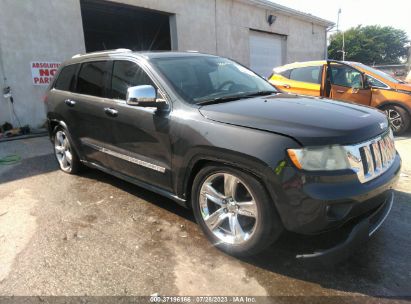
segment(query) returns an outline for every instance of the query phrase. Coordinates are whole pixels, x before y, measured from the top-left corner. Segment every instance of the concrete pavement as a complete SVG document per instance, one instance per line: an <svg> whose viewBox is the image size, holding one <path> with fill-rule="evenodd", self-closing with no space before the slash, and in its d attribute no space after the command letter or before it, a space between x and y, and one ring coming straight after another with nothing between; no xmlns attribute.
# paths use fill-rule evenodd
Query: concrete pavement
<svg viewBox="0 0 411 304"><path fill-rule="evenodd" d="M0 143L0 156L16 153L22 157L22 162L11 166L0 166L0 295L149 295L155 293L163 295L249 295L298 296L348 296L385 297L411 296L411 236L411 141L410 136L397 140L397 147L403 158L403 172L399 183L396 188L396 201L392 212L380 231L348 260L329 269L311 269L295 261L294 257L304 241L292 234L285 234L279 242L259 256L242 260L228 256L212 247L202 234L189 211L162 197L95 170L87 170L79 176L70 176L58 170L50 142L46 137Z"/></svg>

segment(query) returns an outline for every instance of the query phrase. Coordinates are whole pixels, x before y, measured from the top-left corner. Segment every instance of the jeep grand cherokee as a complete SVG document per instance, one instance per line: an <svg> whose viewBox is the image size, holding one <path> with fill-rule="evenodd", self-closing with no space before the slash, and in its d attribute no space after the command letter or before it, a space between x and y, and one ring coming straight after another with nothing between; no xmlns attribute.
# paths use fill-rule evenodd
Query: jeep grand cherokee
<svg viewBox="0 0 411 304"><path fill-rule="evenodd" d="M205 234L214 245L231 254L241 256L256 254L277 240L283 229L303 234L319 234L349 226L350 232L346 239L329 249L301 256L312 257L335 258L346 255L354 245L363 242L378 229L387 216L393 203L392 187L400 172L401 160L395 149L393 138L386 116L380 111L367 107L329 100L298 96L282 93L265 80L243 66L226 58L196 53L161 52L157 53L134 53L126 49L75 56L62 65L46 96L47 112L50 135L61 170L74 175L82 165L98 169L163 195L193 210L195 217Z"/></svg>

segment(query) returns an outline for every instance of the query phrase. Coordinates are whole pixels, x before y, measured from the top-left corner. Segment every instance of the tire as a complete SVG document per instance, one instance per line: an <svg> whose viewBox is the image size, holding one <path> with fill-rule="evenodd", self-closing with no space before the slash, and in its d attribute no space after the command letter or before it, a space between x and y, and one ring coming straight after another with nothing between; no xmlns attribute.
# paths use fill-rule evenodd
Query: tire
<svg viewBox="0 0 411 304"><path fill-rule="evenodd" d="M399 106L393 105L389 105L383 108L387 116L394 134L396 135L400 135L407 131L410 125L410 116L408 112L406 110Z"/></svg>
<svg viewBox="0 0 411 304"><path fill-rule="evenodd" d="M61 170L66 173L71 174L76 174L80 171L81 165L79 158L77 153L73 147L73 144L68 134L68 131L62 127L58 126L60 127L56 127L53 133L53 138L54 154L59 164Z"/></svg>
<svg viewBox="0 0 411 304"><path fill-rule="evenodd" d="M261 183L251 175L227 166L212 165L202 169L194 179L192 191L192 205L196 220L206 236L214 246L234 256L246 256L255 255L271 245L280 235L283 230L283 226L272 201Z"/></svg>

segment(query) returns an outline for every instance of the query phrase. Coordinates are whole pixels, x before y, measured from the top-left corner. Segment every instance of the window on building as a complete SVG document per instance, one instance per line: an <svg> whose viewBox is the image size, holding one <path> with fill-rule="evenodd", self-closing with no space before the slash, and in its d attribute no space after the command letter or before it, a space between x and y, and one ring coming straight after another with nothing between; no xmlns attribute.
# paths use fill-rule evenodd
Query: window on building
<svg viewBox="0 0 411 304"><path fill-rule="evenodd" d="M321 83L320 75L321 67L319 66L309 66L311 67L306 67L298 68L291 70L291 72L289 78L296 81L312 83L319 84Z"/></svg>
<svg viewBox="0 0 411 304"><path fill-rule="evenodd" d="M61 72L59 74L54 87L56 89L64 91L73 91L75 82L75 74L78 66L79 65L75 64L73 65L69 65L63 68Z"/></svg>
<svg viewBox="0 0 411 304"><path fill-rule="evenodd" d="M130 87L142 85L154 85L149 76L135 63L128 61L115 61L113 66L113 70L111 80L111 98L126 100L127 89Z"/></svg>
<svg viewBox="0 0 411 304"><path fill-rule="evenodd" d="M100 97L104 97L105 90L104 86L106 71L107 62L103 61L97 62L90 62L82 64L78 77L77 88L77 93Z"/></svg>

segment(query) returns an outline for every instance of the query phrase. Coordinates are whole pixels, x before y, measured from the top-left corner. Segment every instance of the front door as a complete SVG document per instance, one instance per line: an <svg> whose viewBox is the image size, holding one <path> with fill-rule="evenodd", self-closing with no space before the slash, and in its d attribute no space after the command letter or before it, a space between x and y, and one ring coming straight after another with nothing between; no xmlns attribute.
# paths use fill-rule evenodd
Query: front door
<svg viewBox="0 0 411 304"><path fill-rule="evenodd" d="M147 183L155 185L167 190L171 190L171 148L169 134L169 117L168 113L160 113L154 108L144 108L136 106L131 106L126 103L126 94L129 87L141 85L151 85L157 87L144 70L135 62L124 60L112 61L112 71L109 82L110 108L114 110L117 115L107 120L110 125L109 129L112 134L110 138L111 142L106 147L106 151L110 158L110 166L113 170Z"/></svg>
<svg viewBox="0 0 411 304"><path fill-rule="evenodd" d="M348 65L340 63L332 62L328 63L327 76L328 85L330 86L328 94L328 97L332 99L345 101L352 102L369 106L371 102L372 93L370 88L364 88L363 77L362 73L354 68Z"/></svg>

